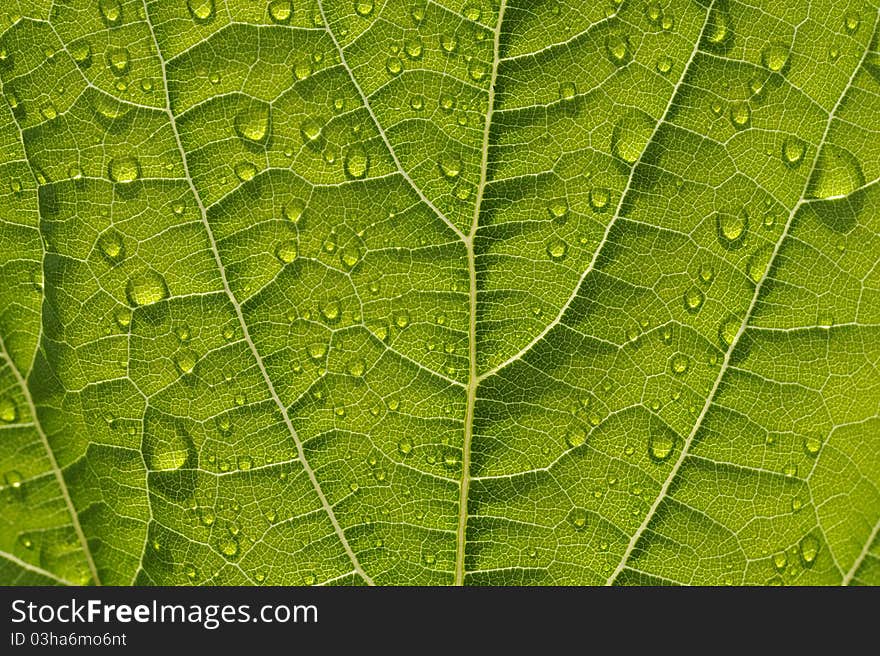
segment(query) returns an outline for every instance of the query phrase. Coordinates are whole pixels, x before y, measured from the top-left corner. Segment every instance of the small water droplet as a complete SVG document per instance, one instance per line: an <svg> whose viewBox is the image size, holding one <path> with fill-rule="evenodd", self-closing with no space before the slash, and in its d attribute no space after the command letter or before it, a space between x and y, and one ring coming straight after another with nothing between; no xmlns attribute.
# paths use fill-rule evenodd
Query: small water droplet
<svg viewBox="0 0 880 656"><path fill-rule="evenodd" d="M414 111L419 111L423 110L425 101L424 96L420 95L414 95L410 100L410 108Z"/></svg>
<svg viewBox="0 0 880 656"><path fill-rule="evenodd" d="M232 536L222 536L218 542L218 547L222 555L226 558L230 560L236 559L239 553L239 544L237 539Z"/></svg>
<svg viewBox="0 0 880 656"><path fill-rule="evenodd" d="M450 54L456 51L458 46L458 40L457 35L445 33L440 35L440 45L443 51Z"/></svg>
<svg viewBox="0 0 880 656"><path fill-rule="evenodd" d="M118 77L124 76L130 70L130 56L129 52L126 48L113 46L107 49L106 54L106 62L112 73Z"/></svg>
<svg viewBox="0 0 880 656"><path fill-rule="evenodd" d="M481 82L487 77L488 71L486 64L475 58L468 63L468 73L471 79L477 82Z"/></svg>
<svg viewBox="0 0 880 656"><path fill-rule="evenodd" d="M814 435L809 435L804 440L804 449L808 455L815 456L820 450L822 445L822 441L818 436Z"/></svg>
<svg viewBox="0 0 880 656"><path fill-rule="evenodd" d="M308 118L303 121L300 126L300 135L304 143L308 146L313 146L319 143L322 135L322 126L318 121L312 118Z"/></svg>
<svg viewBox="0 0 880 656"><path fill-rule="evenodd" d="M175 364L178 370L182 374L187 374L192 373L198 360L198 357L196 353L190 349L182 349L175 355Z"/></svg>
<svg viewBox="0 0 880 656"><path fill-rule="evenodd" d="M556 261L561 261L566 257L568 246L566 242L556 236L548 242L546 247L546 251L551 260Z"/></svg>
<svg viewBox="0 0 880 656"><path fill-rule="evenodd" d="M581 446L586 442L587 436L583 428L579 427L574 427L566 432L565 438L566 442L570 448L575 448Z"/></svg>
<svg viewBox="0 0 880 656"><path fill-rule="evenodd" d="M303 59L296 63L293 68L293 72L294 76L297 81L302 81L310 77L313 71L311 60L307 59Z"/></svg>
<svg viewBox="0 0 880 656"><path fill-rule="evenodd" d="M671 58L667 56L661 56L656 63L656 71L664 75L667 74L672 70L673 62Z"/></svg>
<svg viewBox="0 0 880 656"><path fill-rule="evenodd" d="M335 299L330 299L321 303L319 309L321 314L327 322L332 323L338 321L341 317L342 310L341 309L341 303Z"/></svg>
<svg viewBox="0 0 880 656"><path fill-rule="evenodd" d="M326 343L322 342L313 342L307 346L307 351L310 357L314 360L321 360L326 355L327 351L327 347Z"/></svg>
<svg viewBox="0 0 880 656"><path fill-rule="evenodd" d="M711 11L709 16L707 29L705 33L705 38L707 46L713 50L724 50L731 42L733 38L733 26L728 11L726 7L715 6Z"/></svg>
<svg viewBox="0 0 880 656"><path fill-rule="evenodd" d="M153 269L147 269L133 275L129 280L126 287L126 295L131 307L147 306L152 305L168 297L169 291L164 277Z"/></svg>
<svg viewBox="0 0 880 656"><path fill-rule="evenodd" d="M773 555L773 565L776 570L780 572L784 571L788 563L787 555L783 552L779 552Z"/></svg>
<svg viewBox="0 0 880 656"><path fill-rule="evenodd" d="M858 29L860 25L860 18L859 14L854 11L849 11L846 15L844 19L844 25L847 33L851 34L855 33Z"/></svg>
<svg viewBox="0 0 880 656"><path fill-rule="evenodd" d="M559 85L559 95L561 100L566 101L573 101L576 97L577 93L577 89L575 83L571 82L565 82Z"/></svg>
<svg viewBox="0 0 880 656"><path fill-rule="evenodd" d="M686 373L689 367L689 360L686 355L679 353L670 358L670 367L672 372L679 375Z"/></svg>
<svg viewBox="0 0 880 656"><path fill-rule="evenodd" d="M652 430L649 439L649 456L656 461L664 461L670 456L674 449L675 444L675 440L671 432L667 430Z"/></svg>
<svg viewBox="0 0 880 656"><path fill-rule="evenodd" d="M303 216L305 210L306 204L302 199L295 198L282 206L282 215L284 219L291 222L296 225L299 224Z"/></svg>
<svg viewBox="0 0 880 656"><path fill-rule="evenodd" d="M589 201L592 208L597 211L601 211L607 206L610 199L610 191L605 188L592 188L589 193Z"/></svg>
<svg viewBox="0 0 880 656"><path fill-rule="evenodd" d="M783 71L788 63L790 55L790 51L788 46L778 43L770 43L762 50L761 59L763 66L772 72L779 73Z"/></svg>
<svg viewBox="0 0 880 656"><path fill-rule="evenodd" d="M794 167L800 164L803 159L805 152L805 143L796 137L787 137L783 144L782 152L785 163L790 167Z"/></svg>
<svg viewBox="0 0 880 656"><path fill-rule="evenodd" d="M638 112L620 119L613 128L611 141L612 151L614 155L628 164L633 164L641 157L653 134L655 127L652 120L645 114Z"/></svg>
<svg viewBox="0 0 880 656"><path fill-rule="evenodd" d="M234 166L234 172L239 181L243 182L247 182L253 179L257 173L257 168L252 162L245 160L238 163Z"/></svg>
<svg viewBox="0 0 880 656"><path fill-rule="evenodd" d="M112 158L109 163L108 168L108 172L110 180L116 183L123 184L127 184L135 181L139 178L141 173L139 161L135 156L125 155Z"/></svg>
<svg viewBox="0 0 880 656"><path fill-rule="evenodd" d="M4 475L4 479L6 486L11 488L14 490L20 490L23 484L23 477L18 471L14 470L10 470Z"/></svg>
<svg viewBox="0 0 880 656"><path fill-rule="evenodd" d="M396 56L391 56L386 59L385 67L387 71L390 75L395 76L401 73L403 69L403 64L400 58Z"/></svg>

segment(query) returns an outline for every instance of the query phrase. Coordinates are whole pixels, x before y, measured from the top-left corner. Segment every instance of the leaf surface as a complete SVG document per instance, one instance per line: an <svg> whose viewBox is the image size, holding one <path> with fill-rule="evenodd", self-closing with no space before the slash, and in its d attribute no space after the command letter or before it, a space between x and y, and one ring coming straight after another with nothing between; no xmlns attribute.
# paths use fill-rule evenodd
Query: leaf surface
<svg viewBox="0 0 880 656"><path fill-rule="evenodd" d="M238 2L234 0L20 0L0 14L0 300L0 582L8 584L880 584L880 57L876 3L695 1L570 3L553 0Z"/></svg>

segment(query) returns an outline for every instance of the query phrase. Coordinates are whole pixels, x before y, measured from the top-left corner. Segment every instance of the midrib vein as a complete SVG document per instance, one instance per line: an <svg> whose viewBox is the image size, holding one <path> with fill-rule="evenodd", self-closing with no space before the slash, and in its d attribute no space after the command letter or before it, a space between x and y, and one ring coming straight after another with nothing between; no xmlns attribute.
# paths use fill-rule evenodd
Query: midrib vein
<svg viewBox="0 0 880 656"><path fill-rule="evenodd" d="M15 379L22 392L33 420L33 425L47 454L51 469L56 479L69 514L75 533L80 544L91 575L95 585L101 585L100 578L86 538L81 526L77 512L71 498L61 470L50 446L45 432L42 427L33 399L26 381L11 357L6 347L4 338L0 334L0 350L3 356L8 363Z"/></svg>
<svg viewBox="0 0 880 656"><path fill-rule="evenodd" d="M220 275L224 291L233 307L243 334L243 338L252 354L273 400L281 412L285 424L295 444L299 460L308 476L324 510L327 514L338 537L356 572L370 585L374 585L370 576L363 570L340 525L330 504L305 456L303 445L292 423L286 407L280 398L266 369L263 361L250 335L241 306L234 295L229 285L224 265L221 260L214 235L207 218L206 208L196 188L189 171L187 156L181 141L175 117L171 108L170 93L167 80L166 62L161 52L149 15L149 11L146 0L142 0L145 14L145 22L148 27L161 69L165 104L164 110L168 117L182 163L186 180L196 202L202 223L207 235L211 251Z"/></svg>
<svg viewBox="0 0 880 656"><path fill-rule="evenodd" d="M474 244L488 175L489 143L494 109L497 75L500 62L500 47L501 29L506 8L506 0L502 0L499 6L498 15L493 37L493 53L492 68L487 103L487 113L485 121L481 150L480 176L471 226L466 241L469 282L469 325L468 329L469 359L469 368L466 409L462 451L462 476L460 485L454 585L460 586L464 584L467 532L469 486L471 481L470 471L472 438L477 390L480 381L477 370L476 316L477 312L477 280Z"/></svg>
<svg viewBox="0 0 880 656"><path fill-rule="evenodd" d="M606 585L612 585L625 567L633 551L650 523L663 500L667 497L669 489L688 454L693 441L714 401L715 396L728 369L731 357L735 350L750 321L764 284L767 280L781 248L787 237L795 216L799 210L807 201L805 197L811 179L818 163L820 153L827 140L839 107L847 95L866 58L871 51L871 45L877 29L877 13L875 10L874 23L874 33L835 104L829 113L825 128L819 142L804 185L795 204L790 212L780 237L776 243L763 276L756 285L752 298L739 328L726 352L718 374L702 408L693 426L682 447L681 453L670 471L659 492L640 525L631 538L618 565L606 581Z"/></svg>

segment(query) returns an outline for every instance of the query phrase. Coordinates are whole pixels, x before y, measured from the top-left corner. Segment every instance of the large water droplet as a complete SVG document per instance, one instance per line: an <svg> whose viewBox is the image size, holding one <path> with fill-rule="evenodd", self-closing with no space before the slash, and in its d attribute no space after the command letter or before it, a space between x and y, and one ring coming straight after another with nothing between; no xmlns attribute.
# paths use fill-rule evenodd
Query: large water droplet
<svg viewBox="0 0 880 656"><path fill-rule="evenodd" d="M440 45L443 51L449 54L454 53L458 46L458 38L453 34L443 33L440 37Z"/></svg>
<svg viewBox="0 0 880 656"><path fill-rule="evenodd" d="M726 348L732 344L739 330L741 322L737 317L731 315L724 320L719 327L718 335L722 345Z"/></svg>
<svg viewBox="0 0 880 656"><path fill-rule="evenodd" d="M9 396L0 398L0 422L9 423L16 421L18 415L16 406L13 400Z"/></svg>
<svg viewBox="0 0 880 656"><path fill-rule="evenodd" d="M114 157L109 161L108 172L111 181L122 184L127 184L136 181L140 176L140 164L136 157L128 155Z"/></svg>
<svg viewBox="0 0 880 656"><path fill-rule="evenodd" d="M611 34L606 37L605 42L605 49L608 57L614 64L619 66L625 64L631 57L629 46L626 40L618 35Z"/></svg>
<svg viewBox="0 0 880 656"><path fill-rule="evenodd" d="M716 224L718 237L721 244L727 248L736 248L741 246L747 234L748 228L748 217L744 212L737 215L719 212L716 215Z"/></svg>
<svg viewBox="0 0 880 656"><path fill-rule="evenodd" d="M783 161L790 167L797 167L802 161L806 151L805 143L796 137L790 136L785 139L782 148Z"/></svg>
<svg viewBox="0 0 880 656"><path fill-rule="evenodd" d="M177 352L174 359L176 367L181 374L188 374L193 372L198 361L198 355L191 349L184 348Z"/></svg>
<svg viewBox="0 0 880 656"><path fill-rule="evenodd" d="M106 52L106 61L108 66L113 74L119 77L123 76L130 70L130 55L128 50L123 47L110 47Z"/></svg>
<svg viewBox="0 0 880 656"><path fill-rule="evenodd" d="M691 286L684 294L684 304L688 312L693 313L697 313L701 308L705 298L704 292L695 286Z"/></svg>
<svg viewBox="0 0 880 656"><path fill-rule="evenodd" d="M820 543L817 537L811 534L808 534L802 538L799 545L800 554L804 563L809 566L814 562L818 554L820 547Z"/></svg>
<svg viewBox="0 0 880 656"><path fill-rule="evenodd" d="M790 53L788 46L777 43L771 43L764 48L761 54L761 59L763 66L772 72L779 73L783 71L788 64Z"/></svg>
<svg viewBox="0 0 880 656"><path fill-rule="evenodd" d="M393 76L399 75L403 69L403 64L399 57L395 56L391 56L386 59L385 67L388 73Z"/></svg>
<svg viewBox="0 0 880 656"><path fill-rule="evenodd" d="M589 193L589 198L590 206L596 211L601 211L606 208L610 199L610 193L608 189L604 188L592 188Z"/></svg>
<svg viewBox="0 0 880 656"><path fill-rule="evenodd" d="M449 179L455 179L460 175L462 167L462 162L461 157L456 153L448 152L441 155L438 161L438 166L443 176Z"/></svg>
<svg viewBox="0 0 880 656"><path fill-rule="evenodd" d="M652 428L649 438L648 448L650 457L654 460L659 461L664 461L670 456L674 449L675 443L675 439L672 433L668 429Z"/></svg>
<svg viewBox="0 0 880 656"><path fill-rule="evenodd" d="M99 0L98 5L99 13L103 22L109 27L115 27L121 24L123 20L123 10L119 0Z"/></svg>
<svg viewBox="0 0 880 656"><path fill-rule="evenodd" d="M254 101L251 106L241 111L235 116L234 123L236 134L242 139L249 142L257 143L261 143L267 138L270 128L270 106L265 102Z"/></svg>
<svg viewBox="0 0 880 656"><path fill-rule="evenodd" d="M123 238L121 234L115 230L111 229L101 235L98 239L98 246L103 257L112 265L119 263L125 258L125 248Z"/></svg>
<svg viewBox="0 0 880 656"><path fill-rule="evenodd" d="M587 511L581 508L576 508L571 510L568 516L569 523L577 530L581 530L584 529L587 523Z"/></svg>
<svg viewBox="0 0 880 656"><path fill-rule="evenodd" d="M340 319L342 311L340 302L335 299L330 299L320 304L320 313L328 323L334 323Z"/></svg>
<svg viewBox="0 0 880 656"><path fill-rule="evenodd" d="M681 353L677 353L670 360L670 368L673 373L679 375L686 373L689 367L689 360L687 356Z"/></svg>
<svg viewBox="0 0 880 656"><path fill-rule="evenodd" d="M276 23L281 24L289 23L293 13L293 6L291 0L272 0L268 6L268 12L271 20Z"/></svg>
<svg viewBox="0 0 880 656"><path fill-rule="evenodd" d="M752 255L747 264L747 275L756 284L761 282L767 272L770 263L773 256L773 247L769 245L764 245L756 250Z"/></svg>
<svg viewBox="0 0 880 656"><path fill-rule="evenodd" d="M847 150L832 144L826 144L820 152L817 164L808 186L807 193L808 198L823 199L831 199L847 196L863 186L866 182L859 161Z"/></svg>
<svg viewBox="0 0 880 656"><path fill-rule="evenodd" d="M242 182L246 182L251 180L257 175L257 168L252 162L245 160L234 165L234 172L237 178Z"/></svg>
<svg viewBox="0 0 880 656"><path fill-rule="evenodd" d="M554 236L547 244L546 249L547 253L551 260L556 261L562 261L565 257L567 253L568 247L567 243L560 238Z"/></svg>
<svg viewBox="0 0 880 656"><path fill-rule="evenodd" d="M732 43L733 35L733 27L729 13L725 6L714 6L710 13L708 21L708 26L705 33L705 37L706 45L712 50L724 50Z"/></svg>
<svg viewBox="0 0 880 656"><path fill-rule="evenodd" d="M144 437L144 454L147 467L153 471L171 471L178 470L186 464L194 447L191 439L187 432L180 426L161 426L156 430L146 430Z"/></svg>
<svg viewBox="0 0 880 656"><path fill-rule="evenodd" d="M282 206L282 214L283 218L295 224L299 224L302 219L306 207L306 203L301 199L296 198Z"/></svg>
<svg viewBox="0 0 880 656"><path fill-rule="evenodd" d="M348 176L355 179L360 179L365 177L369 171L370 159L368 154L362 145L355 145L350 147L345 157L344 166L345 171Z"/></svg>
<svg viewBox="0 0 880 656"><path fill-rule="evenodd" d="M318 121L312 118L308 118L303 121L300 126L300 134L303 141L308 147L318 143L322 134L322 126Z"/></svg>
<svg viewBox="0 0 880 656"><path fill-rule="evenodd" d="M296 240L290 239L279 243L275 250L275 254L279 261L284 264L288 264L292 262L297 258L298 252L298 248Z"/></svg>
<svg viewBox="0 0 880 656"><path fill-rule="evenodd" d="M199 23L208 23L214 18L215 8L214 0L187 0L187 8L193 20Z"/></svg>
<svg viewBox="0 0 880 656"><path fill-rule="evenodd" d="M126 296L131 306L135 307L152 305L168 297L169 291L164 277L153 269L147 269L132 276L129 280L126 287Z"/></svg>
<svg viewBox="0 0 880 656"><path fill-rule="evenodd" d="M369 17L373 12L374 8L374 4L373 0L357 0L355 3L355 10L357 14L363 17Z"/></svg>
<svg viewBox="0 0 880 656"><path fill-rule="evenodd" d="M628 164L634 164L641 156L647 146L654 132L654 123L645 113L637 112L620 119L613 128L611 144L613 154Z"/></svg>

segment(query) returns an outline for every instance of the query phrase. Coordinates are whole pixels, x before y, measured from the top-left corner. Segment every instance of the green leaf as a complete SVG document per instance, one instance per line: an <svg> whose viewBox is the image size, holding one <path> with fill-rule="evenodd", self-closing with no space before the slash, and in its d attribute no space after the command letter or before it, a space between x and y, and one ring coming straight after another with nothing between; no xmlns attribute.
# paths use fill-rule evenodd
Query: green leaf
<svg viewBox="0 0 880 656"><path fill-rule="evenodd" d="M573 3L545 0L239 2L235 0L13 0L0 15L0 435L0 584L880 584L880 56L876 0L692 1Z"/></svg>

